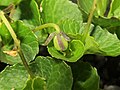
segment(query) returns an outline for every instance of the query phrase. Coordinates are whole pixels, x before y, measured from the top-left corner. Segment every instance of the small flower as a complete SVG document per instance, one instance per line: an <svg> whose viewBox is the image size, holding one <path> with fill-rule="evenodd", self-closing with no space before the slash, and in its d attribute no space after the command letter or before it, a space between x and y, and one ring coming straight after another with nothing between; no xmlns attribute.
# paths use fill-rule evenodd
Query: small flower
<svg viewBox="0 0 120 90"><path fill-rule="evenodd" d="M53 39L54 47L59 51L65 51L68 47L68 41L70 41L70 39L67 35L62 32L58 33L54 32L50 34L47 39L43 45L45 46L49 44L52 39Z"/></svg>
<svg viewBox="0 0 120 90"><path fill-rule="evenodd" d="M54 45L54 46L57 50L61 51L65 51L66 50L68 46L68 42L67 41L62 35L58 34L54 37L53 41Z"/></svg>

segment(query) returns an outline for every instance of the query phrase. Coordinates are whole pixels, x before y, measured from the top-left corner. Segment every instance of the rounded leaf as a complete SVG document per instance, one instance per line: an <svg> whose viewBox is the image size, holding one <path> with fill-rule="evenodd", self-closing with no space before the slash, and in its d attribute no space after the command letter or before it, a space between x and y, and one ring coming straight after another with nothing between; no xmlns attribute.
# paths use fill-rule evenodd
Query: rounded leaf
<svg viewBox="0 0 120 90"><path fill-rule="evenodd" d="M32 70L36 75L41 77L45 79L46 83L46 85L47 89L44 90L71 90L73 81L72 73L71 69L64 61L58 60L53 59L49 57L42 57L40 56L35 59L35 62L32 63L31 66ZM36 90L38 90L37 88ZM42 90L41 88L40 90Z"/></svg>
<svg viewBox="0 0 120 90"><path fill-rule="evenodd" d="M24 86L28 77L28 74L24 67L25 66L23 66L19 64L15 65L10 67L11 66L7 66L0 74L0 90L22 90L22 89Z"/></svg>

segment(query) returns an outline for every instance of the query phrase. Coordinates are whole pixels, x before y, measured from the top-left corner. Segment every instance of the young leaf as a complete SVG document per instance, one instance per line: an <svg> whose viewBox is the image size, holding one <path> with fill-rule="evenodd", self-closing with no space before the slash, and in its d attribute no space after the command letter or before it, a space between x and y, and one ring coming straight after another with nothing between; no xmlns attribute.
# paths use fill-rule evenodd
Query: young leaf
<svg viewBox="0 0 120 90"><path fill-rule="evenodd" d="M84 31L87 24L88 23L83 23L81 27L80 26L79 34L82 34ZM91 24L89 30L89 34L91 34L94 28L94 26L95 25Z"/></svg>
<svg viewBox="0 0 120 90"><path fill-rule="evenodd" d="M92 36L87 36L85 43L85 54L95 54L100 52L99 49L99 45Z"/></svg>
<svg viewBox="0 0 120 90"><path fill-rule="evenodd" d="M45 78L46 83L47 87L47 89L45 90L71 90L72 86L72 73L70 67L64 62L59 60L55 60L49 57L40 57L40 56L36 58L35 62L32 63L31 66L32 71L38 76Z"/></svg>
<svg viewBox="0 0 120 90"><path fill-rule="evenodd" d="M120 55L120 40L118 39L116 34L112 34L105 29L103 30L101 27L97 26L93 35L93 36L95 39L95 40L99 45L100 52L102 55L109 56L116 56Z"/></svg>
<svg viewBox="0 0 120 90"><path fill-rule="evenodd" d="M69 45L69 51L64 52L62 53L56 50L52 43L49 45L48 46L48 52L52 55L50 56L54 57L58 59L60 59L70 62L75 62L83 56L84 52L84 47L83 43L79 40L74 40L70 42ZM67 54L69 55L64 55Z"/></svg>
<svg viewBox="0 0 120 90"><path fill-rule="evenodd" d="M12 90L13 89L22 90L23 86L24 88L24 84L25 84L28 77L27 71L25 70L24 66L17 64L18 65L10 66L12 67L8 66L0 73L0 90Z"/></svg>
<svg viewBox="0 0 120 90"><path fill-rule="evenodd" d="M23 24L23 22L19 21L15 22L12 24L13 29L15 32L17 36L21 43L21 48L25 56L28 61L28 62L34 59L36 55L38 52L38 43L36 37L30 29ZM12 51L10 50L14 49L14 43L10 38L9 43L4 42L5 39L6 41L6 38L4 37L6 34L6 33L2 33L2 35L0 31L1 38L3 39L4 45L2 47L2 51ZM7 53L5 54L8 62L4 61L2 61L10 64L12 64L16 63L21 62L20 58L18 54L14 57L10 55L8 55ZM5 30L6 32L7 28L3 28L6 26L2 25L0 28L1 30ZM9 36L9 33L7 33L8 34ZM10 62L12 63L9 63Z"/></svg>
<svg viewBox="0 0 120 90"><path fill-rule="evenodd" d="M99 79L100 79L97 73L97 72L96 68L93 67L89 64L85 62L79 61L81 62L74 63L73 67L72 65L73 73L74 81L75 83L73 87L73 90L99 90Z"/></svg>

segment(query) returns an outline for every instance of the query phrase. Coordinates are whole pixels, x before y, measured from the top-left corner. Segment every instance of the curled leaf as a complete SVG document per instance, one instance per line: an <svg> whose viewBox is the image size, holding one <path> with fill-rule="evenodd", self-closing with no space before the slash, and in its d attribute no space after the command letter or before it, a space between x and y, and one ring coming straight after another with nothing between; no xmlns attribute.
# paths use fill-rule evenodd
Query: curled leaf
<svg viewBox="0 0 120 90"><path fill-rule="evenodd" d="M56 49L53 44L54 43L49 44L48 47L48 51L51 55L51 56L56 58L59 59L64 60L70 62L75 62L80 59L83 55L85 50L84 44L79 40L71 40L73 41L69 42L68 50L67 50L63 52L61 52L57 50Z"/></svg>

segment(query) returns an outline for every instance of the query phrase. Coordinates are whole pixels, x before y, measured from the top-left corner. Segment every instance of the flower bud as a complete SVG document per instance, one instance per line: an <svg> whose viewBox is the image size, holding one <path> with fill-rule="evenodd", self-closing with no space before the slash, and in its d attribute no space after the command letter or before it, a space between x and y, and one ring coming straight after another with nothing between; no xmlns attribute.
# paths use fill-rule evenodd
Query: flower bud
<svg viewBox="0 0 120 90"><path fill-rule="evenodd" d="M53 40L54 46L57 50L61 51L65 51L68 47L68 43L67 40L61 35L59 34L55 36Z"/></svg>

